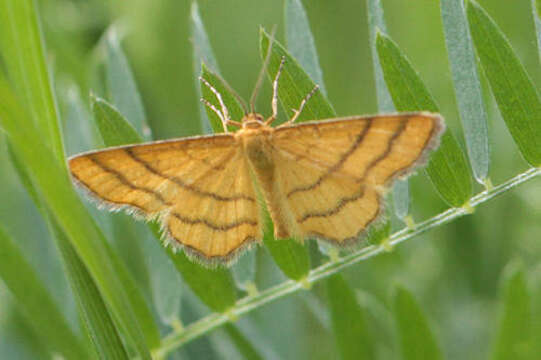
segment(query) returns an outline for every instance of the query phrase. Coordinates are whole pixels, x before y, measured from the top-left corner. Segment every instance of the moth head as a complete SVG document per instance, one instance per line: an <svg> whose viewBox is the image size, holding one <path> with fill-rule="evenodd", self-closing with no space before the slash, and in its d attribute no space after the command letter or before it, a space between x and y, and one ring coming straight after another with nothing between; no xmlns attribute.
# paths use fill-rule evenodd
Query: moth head
<svg viewBox="0 0 541 360"><path fill-rule="evenodd" d="M264 119L262 115L257 113L250 113L246 115L245 116L242 121L243 127L245 129L256 129L262 127L264 124Z"/></svg>

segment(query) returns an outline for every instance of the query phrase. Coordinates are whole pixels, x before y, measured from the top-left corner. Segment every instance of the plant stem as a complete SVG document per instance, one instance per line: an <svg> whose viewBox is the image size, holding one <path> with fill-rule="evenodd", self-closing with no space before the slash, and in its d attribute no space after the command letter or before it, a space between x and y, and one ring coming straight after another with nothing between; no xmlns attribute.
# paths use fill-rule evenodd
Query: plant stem
<svg viewBox="0 0 541 360"><path fill-rule="evenodd" d="M306 288L306 284L311 284L328 277L348 267L386 251L385 248L399 244L437 226L445 224L459 217L470 214L475 207L541 174L541 168L531 168L499 185L479 193L470 199L467 207L451 208L423 222L419 223L412 229L407 227L392 234L385 245L370 245L350 254L328 262L310 271L307 277L300 282L289 280L265 290L255 295L247 296L240 300L227 313L213 313L193 323L179 331L174 331L163 339L160 348L153 350L156 357L163 356L186 343L200 336L205 334L229 321L245 314L263 305L297 291Z"/></svg>

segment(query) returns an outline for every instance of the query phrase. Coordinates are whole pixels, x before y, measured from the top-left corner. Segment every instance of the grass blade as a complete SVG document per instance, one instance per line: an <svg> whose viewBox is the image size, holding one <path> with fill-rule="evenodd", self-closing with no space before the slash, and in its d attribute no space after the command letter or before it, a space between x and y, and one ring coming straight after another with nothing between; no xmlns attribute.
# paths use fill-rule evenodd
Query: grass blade
<svg viewBox="0 0 541 360"><path fill-rule="evenodd" d="M232 266L232 274L236 284L238 288L248 292L257 290L255 281L256 269L256 259L257 249L252 249L241 256L236 263Z"/></svg>
<svg viewBox="0 0 541 360"><path fill-rule="evenodd" d="M134 127L123 117L121 113L105 100L91 94L91 107L94 117L96 123L104 143L106 147L128 144L133 144L142 142L143 140Z"/></svg>
<svg viewBox="0 0 541 360"><path fill-rule="evenodd" d="M313 36L311 32L308 19L306 13L300 0L286 0L285 5L285 18L286 38L287 47L290 53L299 63L314 82L320 86L320 90L326 95L326 91L323 79L323 74L319 62L316 48Z"/></svg>
<svg viewBox="0 0 541 360"><path fill-rule="evenodd" d="M201 77L211 84L220 94L224 103L226 106L232 120L240 121L244 115L244 111L241 104L229 90L223 80L204 64L203 62L201 70ZM221 121L217 114L211 109L205 105L206 112L211 126L211 131L215 133L220 133L225 132ZM207 100L219 110L222 109L214 93L204 84L200 81L200 89L203 99ZM235 131L237 127L228 127L228 131Z"/></svg>
<svg viewBox="0 0 541 360"><path fill-rule="evenodd" d="M235 303L237 299L236 291L231 273L227 268L219 267L210 269L203 266L190 259L183 253L175 253L170 249L168 249L172 262L181 274L184 280L201 300L212 310L218 312L223 313L230 309Z"/></svg>
<svg viewBox="0 0 541 360"><path fill-rule="evenodd" d="M532 8L534 21L536 29L536 34L538 50L540 58L540 62L541 60L541 0L532 0Z"/></svg>
<svg viewBox="0 0 541 360"><path fill-rule="evenodd" d="M47 210L18 157L13 152L12 147L8 147L11 160L22 183L38 208L46 222L60 252L67 276L75 298L83 327L95 351L101 358L114 359L128 359L127 353L103 300L93 280L65 234Z"/></svg>
<svg viewBox="0 0 541 360"><path fill-rule="evenodd" d="M45 47L39 23L36 2L32 0L0 0L0 39L2 53L9 79L14 86L16 91L28 109L31 119L42 135L43 141L53 152L56 159L61 166L65 166L63 145L58 118L57 105L53 93L45 57Z"/></svg>
<svg viewBox="0 0 541 360"><path fill-rule="evenodd" d="M198 3L195 1L192 3L190 21L193 46L193 71L196 91L199 98L201 98L202 94L200 84L198 77L202 69L203 64L206 64L214 73L219 73L219 68L213 52L203 23L199 11ZM212 127L209 119L207 115L207 110L204 104L200 103L199 108L201 126L205 134L212 133Z"/></svg>
<svg viewBox="0 0 541 360"><path fill-rule="evenodd" d="M532 335L532 320L531 297L530 293L527 287L525 272L520 268L515 266L507 271L503 288L502 295L504 301L501 316L500 325L494 346L492 358L495 360L514 359L520 359L524 360L537 358L539 354L534 353L536 341Z"/></svg>
<svg viewBox="0 0 541 360"><path fill-rule="evenodd" d="M372 53L372 58L374 70L378 108L378 112L391 113L396 111L393 101L386 84L377 51L376 44L376 38L378 31L387 32L381 0L367 0L367 7L369 30L369 37L370 49Z"/></svg>
<svg viewBox="0 0 541 360"><path fill-rule="evenodd" d="M103 359L129 359L127 352L101 295L92 278L71 245L69 244L69 240L57 224L53 222L54 232L58 240L58 246L64 260L65 267L72 287L81 317L81 321L97 355Z"/></svg>
<svg viewBox="0 0 541 360"><path fill-rule="evenodd" d="M244 359L251 360L264 359L257 350L246 337L234 324L228 324L225 326L225 330L231 340L235 345L237 349L242 355Z"/></svg>
<svg viewBox="0 0 541 360"><path fill-rule="evenodd" d="M116 29L113 26L108 32L106 39L106 49L107 59L106 66L107 84L113 102L119 110L120 113L124 115L133 126L139 134L142 134L145 141L151 139L152 135L147 123L142 100L137 88L137 86L128 61L121 47Z"/></svg>
<svg viewBox="0 0 541 360"><path fill-rule="evenodd" d="M485 184L487 180L490 160L489 153L487 122L487 116L482 96L481 88L476 61L463 5L463 0L440 0L445 37L451 68L460 117L462 121L469 159L474 176L479 183Z"/></svg>
<svg viewBox="0 0 541 360"><path fill-rule="evenodd" d="M302 281L306 276L310 269L310 259L307 247L294 239L274 239L274 227L269 214L268 211L265 211L264 224L264 230L263 241L265 246L280 269L286 276L293 280Z"/></svg>
<svg viewBox="0 0 541 360"><path fill-rule="evenodd" d="M294 113L292 109L297 109L303 99L316 85L314 82L285 48L274 39L271 50L271 54L267 70L270 79L274 80L276 74L282 57L286 57L279 83L278 90L279 99L286 112L288 118L292 117ZM296 121L299 122L310 120L326 119L336 117L335 111L330 104L321 91L317 91L306 105L302 113ZM262 29L260 31L260 52L262 60L266 57L270 39L268 34Z"/></svg>
<svg viewBox="0 0 541 360"><path fill-rule="evenodd" d="M42 142L38 133L27 118L26 114L17 101L13 93L4 79L0 79L0 97L4 100L0 104L0 120L4 129L12 142L14 149L26 166L29 174L48 207L69 239L96 282L102 294L111 308L116 320L122 325L123 334L135 348L142 359L149 359L150 355L131 302L124 284L118 276L120 267L111 257L113 255L101 232L97 227L74 191L71 182L64 169L56 161L52 152ZM34 145L30 147L26 146L29 142Z"/></svg>
<svg viewBox="0 0 541 360"><path fill-rule="evenodd" d="M435 337L428 324L423 313L422 309L415 300L413 296L409 291L399 285L395 290L393 301L395 318L397 323L402 352L402 358L405 360L430 359L435 360L443 358L440 350L437 344Z"/></svg>
<svg viewBox="0 0 541 360"><path fill-rule="evenodd" d="M53 349L69 359L81 359L88 357L81 342L71 330L51 297L40 281L38 276L26 260L24 255L7 233L0 226L0 275L6 285L17 301L17 305L28 321Z"/></svg>
<svg viewBox="0 0 541 360"><path fill-rule="evenodd" d="M385 79L395 105L399 111L422 111L439 112L434 100L409 62L401 52L395 43L386 36L381 33L377 35L376 44ZM472 193L472 185L469 167L457 142L449 129L442 135L440 147L432 153L431 158L426 169L429 176L436 189L442 198L451 205L456 207L464 205Z"/></svg>
<svg viewBox="0 0 541 360"><path fill-rule="evenodd" d="M525 160L533 166L541 166L541 116L541 101L535 87L505 36L485 11L475 1L469 1L467 5L467 15L473 40L484 71L488 80L502 116L512 136Z"/></svg>
<svg viewBox="0 0 541 360"><path fill-rule="evenodd" d="M330 277L327 282L328 295L333 327L333 331L342 359L347 360L352 359L373 359L375 355L375 351L371 337L365 323L365 316L364 311L359 305L352 289L339 273Z"/></svg>

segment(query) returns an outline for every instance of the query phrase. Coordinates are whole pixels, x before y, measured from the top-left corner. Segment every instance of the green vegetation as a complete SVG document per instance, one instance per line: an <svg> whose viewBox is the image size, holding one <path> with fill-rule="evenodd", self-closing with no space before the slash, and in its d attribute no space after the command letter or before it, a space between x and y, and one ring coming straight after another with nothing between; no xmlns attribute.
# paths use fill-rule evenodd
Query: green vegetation
<svg viewBox="0 0 541 360"><path fill-rule="evenodd" d="M539 1L450 0L407 2L395 0L256 2L202 1L198 4L174 0L118 2L58 0L0 0L0 358L34 359L51 357L125 359L243 358L358 359L536 359L541 351L541 100L539 93L541 41ZM270 84L283 55L286 59L279 89L279 121L284 121L317 82L321 90L311 99L298 121L399 110L440 112L446 118L447 132L427 167L392 191L396 207L387 207L388 219L369 232L363 248L339 251L311 241L302 244L272 239L272 224L266 223L264 245L247 253L233 268L208 268L161 244L158 224L138 222L127 214L102 211L74 188L66 170L65 158L82 151L117 145L221 131L218 117L199 103L199 96L216 105L216 98L197 78L202 76L222 93L234 119L243 109L222 78L247 99L270 44L272 24L278 25L257 110L267 116L270 112Z"/></svg>

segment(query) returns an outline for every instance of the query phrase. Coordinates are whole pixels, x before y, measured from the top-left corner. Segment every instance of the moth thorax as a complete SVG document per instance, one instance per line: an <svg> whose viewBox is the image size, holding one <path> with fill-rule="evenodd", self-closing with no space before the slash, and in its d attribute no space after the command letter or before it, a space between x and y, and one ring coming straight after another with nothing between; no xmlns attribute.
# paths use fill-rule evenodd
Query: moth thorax
<svg viewBox="0 0 541 360"><path fill-rule="evenodd" d="M272 152L271 147L269 143L268 134L265 132L255 132L243 137L244 143L244 147L248 158L252 164L257 170L264 171L268 171L274 169L274 163L272 157Z"/></svg>

